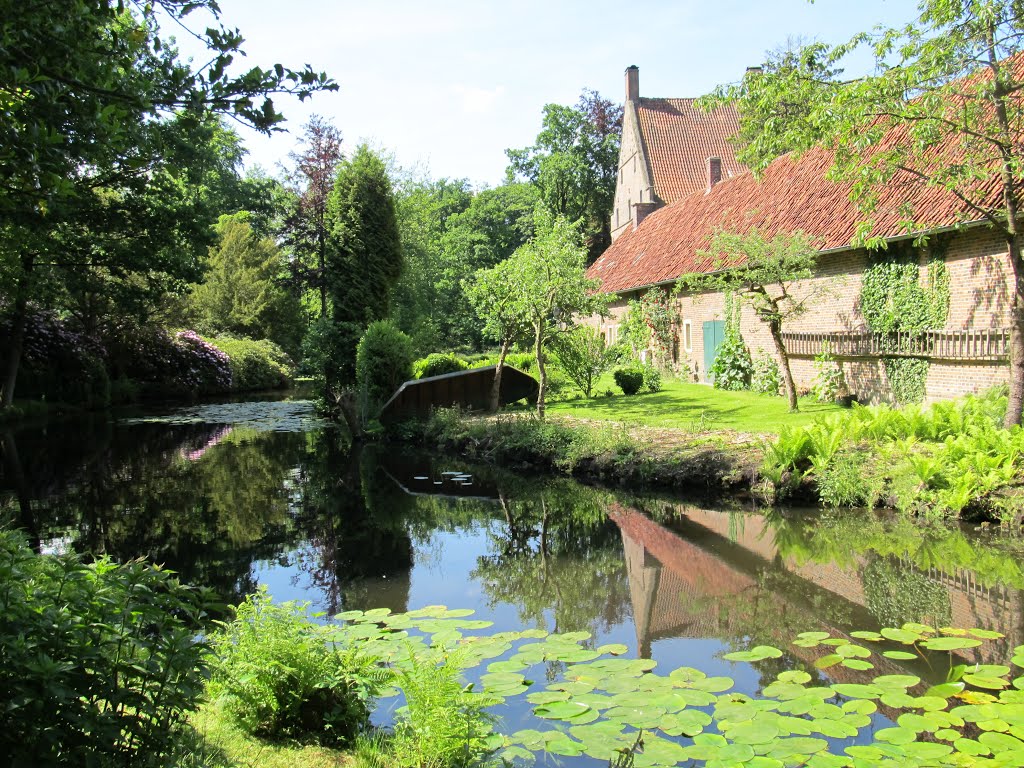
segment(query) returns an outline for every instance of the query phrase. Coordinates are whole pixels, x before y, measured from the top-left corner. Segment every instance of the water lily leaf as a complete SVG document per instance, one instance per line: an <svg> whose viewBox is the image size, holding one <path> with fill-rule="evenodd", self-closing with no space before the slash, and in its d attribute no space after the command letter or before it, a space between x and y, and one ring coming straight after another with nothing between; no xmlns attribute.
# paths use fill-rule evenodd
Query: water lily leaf
<svg viewBox="0 0 1024 768"><path fill-rule="evenodd" d="M735 725L726 732L727 738L738 744L746 744L751 745L766 744L779 736L779 728L772 723L762 719L753 719L753 720Z"/></svg>
<svg viewBox="0 0 1024 768"><path fill-rule="evenodd" d="M573 695L578 695L592 692L595 686L588 682L580 680L565 681L557 682L548 686L548 689L564 691Z"/></svg>
<svg viewBox="0 0 1024 768"><path fill-rule="evenodd" d="M803 632L797 635L797 639L804 640L820 641L830 637L830 633L821 631L809 631L807 632Z"/></svg>
<svg viewBox="0 0 1024 768"><path fill-rule="evenodd" d="M730 661L738 661L751 662L763 660L769 658L778 658L782 656L782 651L774 647L761 645L745 651L732 652L724 655L722 658Z"/></svg>
<svg viewBox="0 0 1024 768"><path fill-rule="evenodd" d="M989 639L987 640L997 639L1005 637L1004 633L992 630L975 628L968 630L969 634L981 639Z"/></svg>
<svg viewBox="0 0 1024 768"><path fill-rule="evenodd" d="M668 674L671 680L683 683L688 683L703 679L707 677L706 673L690 667L679 667Z"/></svg>
<svg viewBox="0 0 1024 768"><path fill-rule="evenodd" d="M851 637L874 642L882 641L883 637L880 633L872 631L854 631L850 633Z"/></svg>
<svg viewBox="0 0 1024 768"><path fill-rule="evenodd" d="M567 756L578 756L584 753L583 746L579 743L566 736L562 735L561 738L552 739L546 742L544 747L547 752L558 755Z"/></svg>
<svg viewBox="0 0 1024 768"><path fill-rule="evenodd" d="M873 679L873 684L884 688L907 689L916 686L921 682L921 678L911 675L882 675Z"/></svg>
<svg viewBox="0 0 1024 768"><path fill-rule="evenodd" d="M848 639L841 637L837 638L832 638L826 639L821 641L822 644L831 646L838 647L850 644Z"/></svg>
<svg viewBox="0 0 1024 768"><path fill-rule="evenodd" d="M532 764L536 761L536 757L531 751L519 746L510 746L503 750L499 755L503 762L512 763L520 762L521 763Z"/></svg>
<svg viewBox="0 0 1024 768"><path fill-rule="evenodd" d="M662 718L658 726L660 730L671 736L685 735L691 737L701 733L704 727L712 723L712 717L705 712L693 709L688 709L677 713L669 714Z"/></svg>
<svg viewBox="0 0 1024 768"><path fill-rule="evenodd" d="M580 717L589 712L593 711L591 707L578 701L558 701L538 707L534 710L534 714L543 719L570 720Z"/></svg>
<svg viewBox="0 0 1024 768"><path fill-rule="evenodd" d="M843 661L843 657L837 654L828 654L830 655L823 656L815 660L814 666L819 669L826 669L836 665Z"/></svg>
<svg viewBox="0 0 1024 768"><path fill-rule="evenodd" d="M976 687L995 690L1001 690L1010 684L1004 679L999 677L995 677L977 674L965 674L962 679L965 682Z"/></svg>
<svg viewBox="0 0 1024 768"><path fill-rule="evenodd" d="M733 743L721 749L718 754L718 759L724 765L739 765L745 763L754 757L754 751L752 747L746 744L738 743Z"/></svg>
<svg viewBox="0 0 1024 768"><path fill-rule="evenodd" d="M699 680L692 683L693 689L710 693L718 693L726 691L730 689L734 686L734 682L731 678L723 676L710 677Z"/></svg>
<svg viewBox="0 0 1024 768"><path fill-rule="evenodd" d="M789 758L800 756L809 756L827 749L829 743L822 739L809 737L780 738L772 744L772 749L765 755L771 758L785 761Z"/></svg>
<svg viewBox="0 0 1024 768"><path fill-rule="evenodd" d="M986 731L1005 733L1010 730L1010 725L1006 721L999 718L995 718L987 720L981 720L976 723L979 729Z"/></svg>
<svg viewBox="0 0 1024 768"><path fill-rule="evenodd" d="M837 654L845 658L869 658L871 655L871 651L861 646L851 643L847 643L837 648Z"/></svg>
<svg viewBox="0 0 1024 768"><path fill-rule="evenodd" d="M554 642L563 642L575 644L592 638L592 633L585 631L575 631L577 632L556 633L549 635L547 640Z"/></svg>
<svg viewBox="0 0 1024 768"><path fill-rule="evenodd" d="M613 707L605 712L604 716L611 720L628 724L640 729L652 729L657 727L667 712L664 708L649 706L647 707Z"/></svg>
<svg viewBox="0 0 1024 768"><path fill-rule="evenodd" d="M899 709L906 709L913 705L914 698L904 691L891 690L887 690L880 698L881 703L888 707Z"/></svg>
<svg viewBox="0 0 1024 768"><path fill-rule="evenodd" d="M953 752L953 747L949 745L932 742L919 742L904 745L904 749L907 755L914 757L920 760L932 761L950 754Z"/></svg>
<svg viewBox="0 0 1024 768"><path fill-rule="evenodd" d="M924 695L926 696L914 697L909 706L931 712L945 709L947 702L945 698L941 697Z"/></svg>
<svg viewBox="0 0 1024 768"><path fill-rule="evenodd" d="M937 651L952 651L981 646L982 642L979 640L968 638L946 637L936 637L925 640L922 644L926 649Z"/></svg>
<svg viewBox="0 0 1024 768"><path fill-rule="evenodd" d="M937 739L948 741L954 741L962 736L961 732L954 729L940 729L934 734Z"/></svg>
<svg viewBox="0 0 1024 768"><path fill-rule="evenodd" d="M888 658L896 660L914 660L918 658L917 654L903 651L896 651L891 650L887 651L883 651L882 655Z"/></svg>
<svg viewBox="0 0 1024 768"><path fill-rule="evenodd" d="M990 732L982 733L978 738L979 742L989 747L995 755L1003 752L1024 750L1024 741L1004 733Z"/></svg>
<svg viewBox="0 0 1024 768"><path fill-rule="evenodd" d="M884 691L879 687L874 685L852 684L847 684L839 683L831 686L832 690L841 695L849 698L862 699L876 699L883 695Z"/></svg>
<svg viewBox="0 0 1024 768"><path fill-rule="evenodd" d="M595 651L599 654L609 654L614 656L618 656L628 652L628 648L625 644L617 643L607 644L599 646Z"/></svg>
<svg viewBox="0 0 1024 768"><path fill-rule="evenodd" d="M885 638L903 644L912 644L922 639L921 634L903 629L883 628L880 634Z"/></svg>
<svg viewBox="0 0 1024 768"><path fill-rule="evenodd" d="M806 764L810 768L847 768L850 764L848 759L835 755L819 753L811 757Z"/></svg>
<svg viewBox="0 0 1024 768"><path fill-rule="evenodd" d="M955 740L953 746L957 751L966 755L977 756L986 756L992 753L990 748L975 740L968 738L960 738Z"/></svg>
<svg viewBox="0 0 1024 768"><path fill-rule="evenodd" d="M558 701L567 701L570 697L569 692L559 691L543 691L530 694L525 699L532 704L544 705Z"/></svg>
<svg viewBox="0 0 1024 768"><path fill-rule="evenodd" d="M337 620L346 621L355 621L361 619L363 616L363 612L359 610L350 610L338 614L333 617Z"/></svg>
<svg viewBox="0 0 1024 768"><path fill-rule="evenodd" d="M960 682L954 682L950 683L944 683L933 686L925 692L925 696L932 696L944 698L948 698L961 692L965 688L964 683Z"/></svg>
<svg viewBox="0 0 1024 768"><path fill-rule="evenodd" d="M811 675L801 670L789 670L781 673L776 677L780 682L787 683L794 683L798 685L801 685L812 680Z"/></svg>
<svg viewBox="0 0 1024 768"><path fill-rule="evenodd" d="M908 728L898 727L880 729L875 734L875 740L895 744L906 744L916 741L917 737L917 732Z"/></svg>
<svg viewBox="0 0 1024 768"><path fill-rule="evenodd" d="M860 659L853 658L851 659L843 659L841 666L861 671L875 668L873 663Z"/></svg>

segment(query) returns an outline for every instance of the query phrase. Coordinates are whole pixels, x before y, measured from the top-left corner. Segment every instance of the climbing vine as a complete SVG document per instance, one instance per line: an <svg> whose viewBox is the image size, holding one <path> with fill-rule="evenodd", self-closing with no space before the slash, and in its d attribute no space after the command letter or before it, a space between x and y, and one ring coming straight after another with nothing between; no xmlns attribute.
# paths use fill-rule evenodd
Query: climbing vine
<svg viewBox="0 0 1024 768"><path fill-rule="evenodd" d="M892 335L884 343L885 352L896 353L905 352L895 334L941 328L947 319L950 299L949 275L944 258L949 242L944 238L935 238L930 246L926 278L923 284L920 278L917 249L908 245L896 245L889 252L875 260L864 273L860 297L861 310L869 329L873 332ZM897 403L910 403L923 401L929 364L928 359L912 357L888 357L883 355L883 364Z"/></svg>
<svg viewBox="0 0 1024 768"><path fill-rule="evenodd" d="M643 317L650 331L650 336L653 341L660 359L664 363L671 361L671 352L678 323L678 314L674 308L674 304L667 293L662 288L654 288L645 293L640 303L643 313Z"/></svg>

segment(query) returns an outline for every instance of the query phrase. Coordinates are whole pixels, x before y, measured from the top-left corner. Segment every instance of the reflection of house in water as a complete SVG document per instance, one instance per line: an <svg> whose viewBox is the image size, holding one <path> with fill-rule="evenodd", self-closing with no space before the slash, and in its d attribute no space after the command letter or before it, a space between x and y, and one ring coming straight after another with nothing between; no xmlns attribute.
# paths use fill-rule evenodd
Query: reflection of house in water
<svg viewBox="0 0 1024 768"><path fill-rule="evenodd" d="M744 638L762 630L784 646L800 631L823 628L840 635L854 629L877 629L862 575L867 571L868 556L850 553L850 565L800 561L780 555L770 523L757 516L737 516L680 505L673 510L676 516L669 529L637 511L615 505L610 514L620 529L624 546L639 652L649 658L653 641L674 637L709 638ZM973 572L960 570L916 569L909 563L900 564L941 594L952 627L996 629L1008 635L1004 640L982 645L980 661L1003 662L1009 649L1024 642L1024 592L1006 587L980 587ZM766 574L772 574L771 591L762 588Z"/></svg>

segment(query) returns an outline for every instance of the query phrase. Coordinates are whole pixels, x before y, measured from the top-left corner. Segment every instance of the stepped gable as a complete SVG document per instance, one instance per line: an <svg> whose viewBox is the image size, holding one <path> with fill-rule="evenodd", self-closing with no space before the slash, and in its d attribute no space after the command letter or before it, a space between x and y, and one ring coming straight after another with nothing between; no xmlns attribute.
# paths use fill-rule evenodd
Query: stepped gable
<svg viewBox="0 0 1024 768"><path fill-rule="evenodd" d="M637 108L637 116L650 168L655 195L664 203L670 204L694 192L704 190L707 185L707 157L721 157L723 179L745 172L745 167L735 159L734 146L728 139L739 131L739 113L733 105L726 105L710 112L704 112L695 106L696 98L639 98Z"/></svg>

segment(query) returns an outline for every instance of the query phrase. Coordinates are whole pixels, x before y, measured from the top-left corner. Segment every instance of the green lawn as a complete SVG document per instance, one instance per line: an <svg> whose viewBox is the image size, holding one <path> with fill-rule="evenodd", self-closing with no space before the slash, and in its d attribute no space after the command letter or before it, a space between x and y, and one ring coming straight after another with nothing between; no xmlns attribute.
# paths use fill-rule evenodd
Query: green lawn
<svg viewBox="0 0 1024 768"><path fill-rule="evenodd" d="M602 392L612 386L617 394L607 397L598 395L593 398L551 402L547 409L550 414L639 424L652 427L675 428L697 431L712 429L774 433L785 425L802 425L810 422L820 415L845 411L841 406L819 403L808 398L801 398L799 413L788 413L785 398L764 396L748 392L729 392L702 385L666 379L661 392L624 396L608 376L593 391Z"/></svg>

